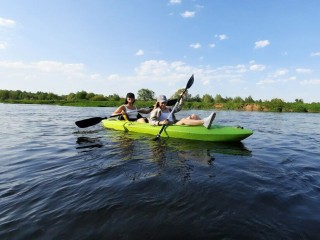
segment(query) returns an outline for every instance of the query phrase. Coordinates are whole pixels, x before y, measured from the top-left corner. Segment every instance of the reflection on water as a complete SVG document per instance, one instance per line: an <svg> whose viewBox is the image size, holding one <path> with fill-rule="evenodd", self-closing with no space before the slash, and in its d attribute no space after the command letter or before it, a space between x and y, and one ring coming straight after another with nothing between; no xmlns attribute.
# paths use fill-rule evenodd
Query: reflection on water
<svg viewBox="0 0 320 240"><path fill-rule="evenodd" d="M109 130L109 134L98 138L86 137L78 137L77 141L78 147L76 148L89 148L102 147L103 144L100 138L107 138L121 148L119 152L119 158L133 159L135 155L147 154L152 153L151 156L155 161L162 161L166 160L167 156L176 153L180 156L182 160L191 160L209 164L210 165L214 159L214 154L221 154L245 156L251 156L251 152L242 142L220 143L188 140L167 138L161 138L157 141L152 141L152 136L141 134ZM82 134L86 134L89 132L82 132Z"/></svg>
<svg viewBox="0 0 320 240"><path fill-rule="evenodd" d="M199 150L204 151L209 151L213 153L218 153L234 155L238 155L251 156L251 151L241 142L230 142L225 143L200 141L186 140L182 139L168 138L161 138L157 141L153 141L153 137L150 135L146 135L137 133L123 132L116 131L110 130L106 131L113 131L114 135L114 141L119 141L123 143L121 144L126 144L126 142L138 141L139 142L141 141L150 146L163 147L172 148L172 151L187 151L185 150L195 151Z"/></svg>
<svg viewBox="0 0 320 240"><path fill-rule="evenodd" d="M85 151L89 151L91 149L95 148L99 148L103 146L99 138L82 137L78 137L76 143L79 145L75 148L80 149L85 149Z"/></svg>
<svg viewBox="0 0 320 240"><path fill-rule="evenodd" d="M157 141L153 141L153 137L148 135L110 130L94 132L87 131L78 132L81 136L77 138L77 144L76 148L86 152L92 152L92 157L99 156L104 169L113 168L121 165L122 170L117 174L123 174L131 181L136 181L164 174L168 170L173 172L172 176L176 176L179 180L183 179L183 182L191 180L193 169L200 167L211 167L216 159L216 156L221 159L221 156L251 156L251 151L246 148L243 143L221 143L205 142L177 139L161 138ZM212 177L214 174L208 172L208 176ZM99 137L87 137L87 135L98 136Z"/></svg>
<svg viewBox="0 0 320 240"><path fill-rule="evenodd" d="M144 160L149 159L159 164L159 166L164 166L167 161L180 162L193 161L203 165L212 165L217 154L245 156L251 156L251 151L246 148L242 142L221 143L196 141L179 139L165 138L161 138L157 141L153 141L152 136L142 134L110 130L106 130L106 133L102 131L98 131L103 134L98 137L88 137L85 135L91 135L96 136L98 132L96 131L84 131L80 132L82 136L77 138L77 149L81 149L83 151L92 151L96 148L101 148L104 144L109 146L112 141L112 152L116 153L118 158L124 160L128 160L139 159Z"/></svg>
<svg viewBox="0 0 320 240"><path fill-rule="evenodd" d="M87 128L89 129L83 129L73 132L73 133L76 137L76 149L78 149L82 152L87 152L92 150L96 148L100 148L104 145L103 144L99 136L99 132L101 132L101 129L99 130Z"/></svg>

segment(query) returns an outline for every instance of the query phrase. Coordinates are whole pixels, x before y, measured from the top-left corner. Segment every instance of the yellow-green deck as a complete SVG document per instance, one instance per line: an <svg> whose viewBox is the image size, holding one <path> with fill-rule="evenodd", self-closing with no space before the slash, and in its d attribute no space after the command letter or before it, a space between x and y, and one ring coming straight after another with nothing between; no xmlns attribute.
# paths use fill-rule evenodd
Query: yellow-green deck
<svg viewBox="0 0 320 240"><path fill-rule="evenodd" d="M209 130L203 126L170 125L162 132L161 136L166 137L186 139L203 141L222 142L238 142L248 137L253 134L252 130L245 129L237 127L214 125L213 124ZM107 119L102 121L103 127L116 130L134 132L149 134L153 135L157 135L161 129L162 126L152 126L147 123L142 123L121 121L116 119Z"/></svg>

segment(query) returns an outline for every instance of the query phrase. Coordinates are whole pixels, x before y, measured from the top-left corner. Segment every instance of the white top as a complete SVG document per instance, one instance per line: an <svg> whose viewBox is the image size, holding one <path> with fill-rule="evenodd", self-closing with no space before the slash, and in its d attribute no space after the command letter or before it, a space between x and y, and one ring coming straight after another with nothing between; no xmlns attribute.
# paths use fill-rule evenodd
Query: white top
<svg viewBox="0 0 320 240"><path fill-rule="evenodd" d="M137 108L133 109L133 110L126 107L128 106L124 105L126 110L127 115L129 119L137 119L138 117L138 113Z"/></svg>
<svg viewBox="0 0 320 240"><path fill-rule="evenodd" d="M170 113L171 112L162 112L161 110L161 114L159 118L159 121L163 121L167 119L169 117ZM168 120L171 122L175 121L174 120L172 114L171 114L170 118Z"/></svg>

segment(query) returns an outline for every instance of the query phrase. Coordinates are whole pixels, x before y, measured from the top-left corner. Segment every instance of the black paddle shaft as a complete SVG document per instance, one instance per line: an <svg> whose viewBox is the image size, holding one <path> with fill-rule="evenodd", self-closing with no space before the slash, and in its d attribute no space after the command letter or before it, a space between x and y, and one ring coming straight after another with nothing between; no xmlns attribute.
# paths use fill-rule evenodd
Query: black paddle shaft
<svg viewBox="0 0 320 240"><path fill-rule="evenodd" d="M180 96L176 103L174 107L167 118L167 120L169 119L174 112L175 109L179 103L181 99L187 90L193 85L194 79L194 75L192 75L189 80L186 86L186 87L183 92ZM160 131L154 139L154 140L158 140L160 138L161 134L167 125L163 125Z"/></svg>

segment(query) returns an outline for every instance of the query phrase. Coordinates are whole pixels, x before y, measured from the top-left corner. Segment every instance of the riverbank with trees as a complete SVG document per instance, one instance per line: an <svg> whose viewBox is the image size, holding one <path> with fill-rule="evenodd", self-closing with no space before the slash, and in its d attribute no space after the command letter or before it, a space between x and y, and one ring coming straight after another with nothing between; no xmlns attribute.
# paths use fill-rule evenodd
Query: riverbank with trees
<svg viewBox="0 0 320 240"><path fill-rule="evenodd" d="M233 98L229 97L223 97L219 94L214 96L206 94L201 97L199 95L191 96L189 93L183 107L185 109L211 109L228 110L251 111L289 112L301 112L320 113L320 102L306 103L301 99L296 99L295 102L285 102L279 98L275 98L271 100L255 100L250 96L245 98L237 97ZM39 92L34 93L17 90L0 90L0 103L27 104L46 104L66 106L91 107L116 107L124 103L124 98L123 98L116 94L106 96L101 94L87 93L86 91L82 91L75 93L71 93L67 95L58 95L53 93ZM148 89L140 89L137 94L137 100L135 104L138 107L145 107L152 106L155 102L154 92ZM172 99L177 98L182 90L178 90L171 98Z"/></svg>

